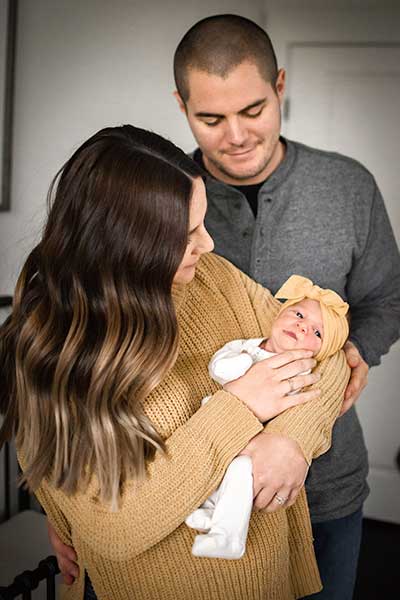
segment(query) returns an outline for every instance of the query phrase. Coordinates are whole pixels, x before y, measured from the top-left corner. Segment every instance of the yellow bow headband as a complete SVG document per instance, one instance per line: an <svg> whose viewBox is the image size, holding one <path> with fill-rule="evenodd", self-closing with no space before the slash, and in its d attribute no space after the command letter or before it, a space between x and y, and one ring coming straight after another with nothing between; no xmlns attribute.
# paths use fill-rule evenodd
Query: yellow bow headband
<svg viewBox="0 0 400 600"><path fill-rule="evenodd" d="M321 348L315 358L321 360L332 355L343 346L348 336L349 330L348 322L346 316L349 306L337 293L331 290L321 288L313 283L310 279L296 275L292 275L283 285L274 296L277 298L286 300L282 306L279 312L294 304L298 303L307 298L320 302L323 321L324 333Z"/></svg>

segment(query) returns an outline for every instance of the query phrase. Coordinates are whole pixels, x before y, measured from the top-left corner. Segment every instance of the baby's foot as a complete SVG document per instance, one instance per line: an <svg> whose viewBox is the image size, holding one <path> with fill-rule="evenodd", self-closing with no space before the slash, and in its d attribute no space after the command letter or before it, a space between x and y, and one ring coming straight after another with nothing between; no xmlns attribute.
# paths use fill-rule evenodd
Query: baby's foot
<svg viewBox="0 0 400 600"><path fill-rule="evenodd" d="M195 529L199 531L205 532L209 531L211 525L211 521L213 510L206 508L199 508L192 513L185 519L185 523L191 528Z"/></svg>
<svg viewBox="0 0 400 600"><path fill-rule="evenodd" d="M209 533L205 535L196 535L192 549L192 555L199 557L204 557L230 559L239 559L244 555L245 549L245 544L237 538L228 538L225 534L217 533Z"/></svg>

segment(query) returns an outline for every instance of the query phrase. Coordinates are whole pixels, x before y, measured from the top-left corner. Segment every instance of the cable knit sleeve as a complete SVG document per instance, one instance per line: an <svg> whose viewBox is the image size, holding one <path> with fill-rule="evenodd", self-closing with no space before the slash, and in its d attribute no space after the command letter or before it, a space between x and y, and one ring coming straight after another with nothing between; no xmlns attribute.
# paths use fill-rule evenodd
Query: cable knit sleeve
<svg viewBox="0 0 400 600"><path fill-rule="evenodd" d="M165 456L158 452L155 459L148 467L147 479L140 483L129 483L124 491L120 509L114 513L96 499L96 484L93 480L87 492L69 497L45 483L41 487L38 496L42 504L53 515L52 522L65 541L65 532L54 515L63 514L90 547L104 557L117 561L124 561L145 551L175 530L184 520L218 485L229 463L248 442L251 438L262 430L262 425L239 399L225 391L219 391L182 426L175 431L166 442L167 452Z"/></svg>
<svg viewBox="0 0 400 600"><path fill-rule="evenodd" d="M265 428L267 432L285 435L298 442L308 463L328 450L331 444L332 429L340 410L343 400L345 391L350 375L350 371L343 351L339 351L334 356L321 362L315 370L321 374L321 380L313 387L321 388L321 396L317 399L290 409L279 415L270 421ZM266 335L269 331L270 323L271 313L279 308L279 302L272 297L270 292L241 272L241 278L246 288L255 311L262 327L267 328ZM266 315L267 308L270 314Z"/></svg>

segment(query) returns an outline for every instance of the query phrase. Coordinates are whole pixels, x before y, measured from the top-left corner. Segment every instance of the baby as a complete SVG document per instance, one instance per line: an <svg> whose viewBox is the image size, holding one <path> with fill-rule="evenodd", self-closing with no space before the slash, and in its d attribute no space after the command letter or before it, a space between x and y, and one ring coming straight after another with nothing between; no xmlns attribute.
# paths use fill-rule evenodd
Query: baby
<svg viewBox="0 0 400 600"><path fill-rule="evenodd" d="M230 341L214 354L209 364L209 374L221 385L240 377L254 364L278 353L297 348L311 350L317 362L331 356L343 346L348 336L349 329L346 314L349 306L333 291L313 285L312 280L293 274L274 296L280 299L285 299L272 326L270 337ZM230 464L218 489L205 501L201 507L188 516L185 522L190 527L207 533L196 536L191 552L196 556L232 559L241 558L245 551L246 541L253 500L252 464L249 456L238 456ZM290 390L288 394L298 393L299 389L294 389L292 380L289 378ZM283 505L287 499L276 495L276 501ZM203 399L202 404L208 401L208 397Z"/></svg>

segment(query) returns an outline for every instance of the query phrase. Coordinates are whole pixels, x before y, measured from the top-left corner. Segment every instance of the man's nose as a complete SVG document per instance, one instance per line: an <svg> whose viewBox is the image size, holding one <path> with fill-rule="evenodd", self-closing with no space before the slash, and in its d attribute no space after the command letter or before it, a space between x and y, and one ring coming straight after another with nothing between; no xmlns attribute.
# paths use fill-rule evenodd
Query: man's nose
<svg viewBox="0 0 400 600"><path fill-rule="evenodd" d="M226 138L229 143L238 146L242 145L247 137L247 133L246 128L239 117L236 117L226 122Z"/></svg>

